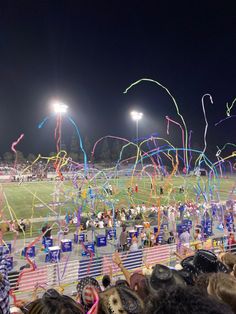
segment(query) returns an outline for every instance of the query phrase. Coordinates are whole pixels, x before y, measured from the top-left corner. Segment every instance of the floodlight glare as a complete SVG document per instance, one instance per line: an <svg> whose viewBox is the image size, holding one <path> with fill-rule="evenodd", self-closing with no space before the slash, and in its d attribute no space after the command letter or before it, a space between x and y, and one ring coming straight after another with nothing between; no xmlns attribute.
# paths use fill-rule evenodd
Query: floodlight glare
<svg viewBox="0 0 236 314"><path fill-rule="evenodd" d="M63 103L59 102L54 102L53 104L54 112L57 113L66 113L68 108L68 106Z"/></svg>
<svg viewBox="0 0 236 314"><path fill-rule="evenodd" d="M138 121L142 118L143 114L144 113L133 111L131 112L131 116L134 121Z"/></svg>

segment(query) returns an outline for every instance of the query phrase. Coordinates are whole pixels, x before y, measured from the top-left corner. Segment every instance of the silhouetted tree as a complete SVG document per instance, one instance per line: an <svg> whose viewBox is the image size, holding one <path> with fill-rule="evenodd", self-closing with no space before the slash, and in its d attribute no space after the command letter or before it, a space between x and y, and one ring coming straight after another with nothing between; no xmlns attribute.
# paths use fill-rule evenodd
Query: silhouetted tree
<svg viewBox="0 0 236 314"><path fill-rule="evenodd" d="M77 153L79 153L80 148L79 144L79 140L75 132L72 134L70 148L70 152Z"/></svg>
<svg viewBox="0 0 236 314"><path fill-rule="evenodd" d="M14 157L13 154L14 153L9 152L5 152L3 156L4 161L8 163L11 163L12 162Z"/></svg>
<svg viewBox="0 0 236 314"><path fill-rule="evenodd" d="M111 154L107 138L105 138L102 142L101 146L100 155L100 160L104 162L109 162L111 158Z"/></svg>
<svg viewBox="0 0 236 314"><path fill-rule="evenodd" d="M79 154L76 152L70 152L69 155L72 159L74 161L78 161L79 159Z"/></svg>
<svg viewBox="0 0 236 314"><path fill-rule="evenodd" d="M115 139L112 144L111 149L111 160L114 162L116 162L119 158L122 146L122 143L118 140Z"/></svg>
<svg viewBox="0 0 236 314"><path fill-rule="evenodd" d="M33 162L36 158L36 156L34 154L30 153L27 157L27 161Z"/></svg>

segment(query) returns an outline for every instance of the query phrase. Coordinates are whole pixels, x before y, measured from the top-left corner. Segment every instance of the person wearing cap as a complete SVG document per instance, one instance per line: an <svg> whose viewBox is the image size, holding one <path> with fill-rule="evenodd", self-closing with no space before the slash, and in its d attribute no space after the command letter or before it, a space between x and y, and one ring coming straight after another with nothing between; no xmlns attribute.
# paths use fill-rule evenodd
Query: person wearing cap
<svg viewBox="0 0 236 314"><path fill-rule="evenodd" d="M106 290L100 293L99 294L99 302L98 313L112 313L139 314L143 314L144 308L144 303L135 291L131 290L130 288L125 285L117 285Z"/></svg>
<svg viewBox="0 0 236 314"><path fill-rule="evenodd" d="M188 271L194 274L195 275L197 275L201 273L205 273L222 272L227 273L230 271L229 270L222 262L218 260L216 255L212 252L208 250L200 249L193 255L189 256L185 258L181 261L181 265L183 269Z"/></svg>
<svg viewBox="0 0 236 314"><path fill-rule="evenodd" d="M186 284L183 278L179 275L177 271L171 269L164 265L158 264L157 263L153 269L151 276L148 277L148 285L149 289L152 294L156 294L161 289L165 290L177 285L184 287Z"/></svg>
<svg viewBox="0 0 236 314"><path fill-rule="evenodd" d="M95 302L96 293L95 295L94 290L98 293L101 291L100 285L96 279L90 276L89 276L82 278L77 285L77 290L78 294L77 295L77 301L81 301L80 302L86 311L87 312L90 310Z"/></svg>

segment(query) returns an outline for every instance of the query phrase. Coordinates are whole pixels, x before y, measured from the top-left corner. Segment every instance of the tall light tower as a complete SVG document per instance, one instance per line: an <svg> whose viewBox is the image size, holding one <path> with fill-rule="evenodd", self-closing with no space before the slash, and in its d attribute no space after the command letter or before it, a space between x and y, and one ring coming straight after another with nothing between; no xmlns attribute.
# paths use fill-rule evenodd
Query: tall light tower
<svg viewBox="0 0 236 314"><path fill-rule="evenodd" d="M62 126L62 115L66 113L68 109L68 106L65 104L61 102L57 101L56 101L51 105L53 105L53 109L56 114L58 118L58 120L59 126L58 124L59 130L59 140L60 138L59 144L59 148L61 151L61 142Z"/></svg>
<svg viewBox="0 0 236 314"><path fill-rule="evenodd" d="M136 123L136 134L137 141L138 143L139 132L138 134L139 120L141 120L143 116L143 113L135 111L133 111L130 113L132 118Z"/></svg>

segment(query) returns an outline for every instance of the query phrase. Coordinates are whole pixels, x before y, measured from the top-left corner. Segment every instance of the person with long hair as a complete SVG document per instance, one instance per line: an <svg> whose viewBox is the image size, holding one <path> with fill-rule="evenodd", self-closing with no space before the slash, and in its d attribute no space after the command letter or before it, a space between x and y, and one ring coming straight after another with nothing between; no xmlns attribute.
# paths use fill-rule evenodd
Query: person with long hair
<svg viewBox="0 0 236 314"><path fill-rule="evenodd" d="M229 305L234 313L236 314L236 279L232 276L231 275L220 272L219 273L215 273L213 274L209 277L209 281L207 289L209 295L214 297L219 301Z"/></svg>
<svg viewBox="0 0 236 314"><path fill-rule="evenodd" d="M236 263L236 255L233 254L229 252L221 252L220 254L219 252L218 259L228 267L230 271L232 271L234 266Z"/></svg>

